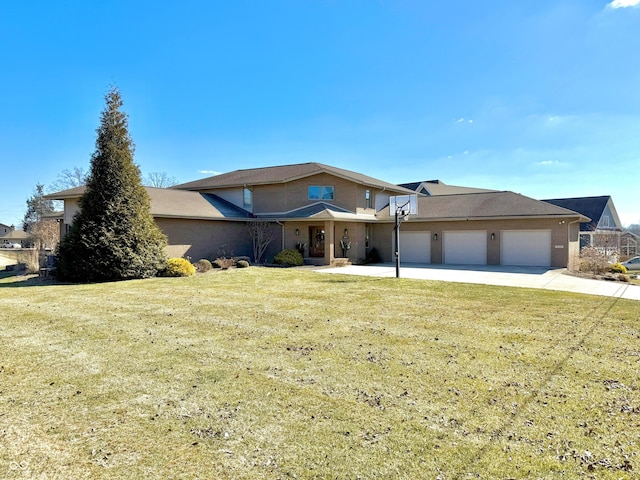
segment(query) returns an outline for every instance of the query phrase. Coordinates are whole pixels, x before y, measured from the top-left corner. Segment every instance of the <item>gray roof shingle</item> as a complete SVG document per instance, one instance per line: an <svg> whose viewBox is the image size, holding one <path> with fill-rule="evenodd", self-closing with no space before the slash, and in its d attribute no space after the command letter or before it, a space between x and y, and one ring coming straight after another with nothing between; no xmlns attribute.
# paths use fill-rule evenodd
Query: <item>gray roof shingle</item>
<svg viewBox="0 0 640 480"><path fill-rule="evenodd" d="M410 193L408 189L355 172L315 162L308 163L238 170L174 186L173 189L196 190L201 190L249 185L284 183L314 175L326 173L358 183L370 186L402 193Z"/></svg>

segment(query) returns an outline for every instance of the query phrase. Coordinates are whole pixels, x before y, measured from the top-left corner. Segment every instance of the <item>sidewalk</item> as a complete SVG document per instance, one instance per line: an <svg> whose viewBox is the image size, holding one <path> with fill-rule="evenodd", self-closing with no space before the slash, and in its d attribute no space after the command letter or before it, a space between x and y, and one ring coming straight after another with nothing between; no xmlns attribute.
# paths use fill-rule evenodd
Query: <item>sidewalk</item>
<svg viewBox="0 0 640 480"><path fill-rule="evenodd" d="M492 285L544 289L613 297L640 301L640 286L621 282L587 279L566 274L566 269L553 269L541 267L470 266L438 265L414 265L400 267L400 277L403 278ZM355 275L384 277L395 277L395 264L377 264L364 266L356 265L341 267L317 269L318 273Z"/></svg>

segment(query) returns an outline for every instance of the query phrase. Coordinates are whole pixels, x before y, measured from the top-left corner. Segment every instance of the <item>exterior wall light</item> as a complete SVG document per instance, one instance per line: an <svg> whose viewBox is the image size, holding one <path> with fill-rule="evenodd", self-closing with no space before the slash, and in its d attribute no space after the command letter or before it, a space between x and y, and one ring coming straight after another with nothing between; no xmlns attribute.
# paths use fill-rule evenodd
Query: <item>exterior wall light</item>
<svg viewBox="0 0 640 480"><path fill-rule="evenodd" d="M345 228L344 231L344 236L347 237L348 237L348 229Z"/></svg>
<svg viewBox="0 0 640 480"><path fill-rule="evenodd" d="M491 240L495 240L496 236L495 233L491 233Z"/></svg>
<svg viewBox="0 0 640 480"><path fill-rule="evenodd" d="M296 228L295 231L295 235L298 236L299 236L299 232L300 233L298 228Z"/></svg>
<svg viewBox="0 0 640 480"><path fill-rule="evenodd" d="M433 238L436 242L438 239L438 234L436 233L434 233Z"/></svg>

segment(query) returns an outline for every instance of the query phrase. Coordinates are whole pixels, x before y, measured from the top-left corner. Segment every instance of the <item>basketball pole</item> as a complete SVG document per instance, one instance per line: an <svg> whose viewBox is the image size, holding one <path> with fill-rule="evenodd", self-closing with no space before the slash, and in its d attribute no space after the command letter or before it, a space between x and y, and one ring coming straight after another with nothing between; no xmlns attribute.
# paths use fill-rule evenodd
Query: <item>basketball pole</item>
<svg viewBox="0 0 640 480"><path fill-rule="evenodd" d="M400 233L399 211L396 206L395 217L395 250L396 272L396 278L400 278L400 236L399 231Z"/></svg>
<svg viewBox="0 0 640 480"><path fill-rule="evenodd" d="M400 224L407 214L405 212L404 208L410 204L410 201L407 202L401 206L396 205L395 212L395 248L396 270L396 278L400 278Z"/></svg>

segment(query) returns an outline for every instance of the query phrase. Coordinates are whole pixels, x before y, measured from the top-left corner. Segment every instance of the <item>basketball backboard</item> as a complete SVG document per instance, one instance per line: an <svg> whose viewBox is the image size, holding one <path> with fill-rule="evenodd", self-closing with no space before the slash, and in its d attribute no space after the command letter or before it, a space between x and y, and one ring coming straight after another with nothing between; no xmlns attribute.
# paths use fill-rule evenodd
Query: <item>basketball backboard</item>
<svg viewBox="0 0 640 480"><path fill-rule="evenodd" d="M410 194L408 195L391 196L389 199L389 208L390 206L389 215L394 216L398 211L398 214L403 216L410 215L417 215L417 194Z"/></svg>

